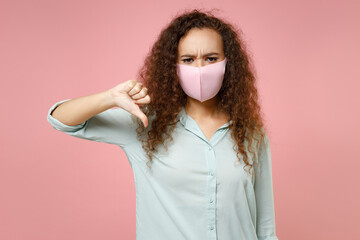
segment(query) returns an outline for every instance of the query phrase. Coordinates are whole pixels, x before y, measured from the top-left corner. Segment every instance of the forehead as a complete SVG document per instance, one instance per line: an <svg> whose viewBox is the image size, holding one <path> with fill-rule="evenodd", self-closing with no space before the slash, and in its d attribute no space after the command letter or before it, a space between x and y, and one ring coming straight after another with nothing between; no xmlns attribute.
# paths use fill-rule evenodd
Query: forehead
<svg viewBox="0 0 360 240"><path fill-rule="evenodd" d="M199 29L197 28L193 28L185 35L180 39L178 48L178 52L181 53L191 53L195 54L200 51L221 51L223 48L223 43L221 35L216 31L212 29L208 28Z"/></svg>

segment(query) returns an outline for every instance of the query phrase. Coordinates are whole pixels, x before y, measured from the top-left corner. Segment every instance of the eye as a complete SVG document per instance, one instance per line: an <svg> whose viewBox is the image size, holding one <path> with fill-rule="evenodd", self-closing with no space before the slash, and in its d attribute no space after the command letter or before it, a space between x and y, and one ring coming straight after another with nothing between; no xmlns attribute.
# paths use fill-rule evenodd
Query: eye
<svg viewBox="0 0 360 240"><path fill-rule="evenodd" d="M209 57L208 59L214 60L209 62L213 62L217 60L219 58L214 57Z"/></svg>
<svg viewBox="0 0 360 240"><path fill-rule="evenodd" d="M193 60L190 58L185 59L181 60L186 63L190 63L186 60Z"/></svg>

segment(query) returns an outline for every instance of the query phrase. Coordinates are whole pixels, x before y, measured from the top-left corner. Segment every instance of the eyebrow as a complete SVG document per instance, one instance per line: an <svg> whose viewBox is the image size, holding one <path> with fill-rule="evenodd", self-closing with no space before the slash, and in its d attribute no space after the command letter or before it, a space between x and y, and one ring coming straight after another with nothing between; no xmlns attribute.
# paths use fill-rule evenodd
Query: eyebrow
<svg viewBox="0 0 360 240"><path fill-rule="evenodd" d="M203 56L217 55L218 55L220 54L215 52L211 52L206 54ZM193 57L196 55L187 54L185 55L180 56L182 57Z"/></svg>

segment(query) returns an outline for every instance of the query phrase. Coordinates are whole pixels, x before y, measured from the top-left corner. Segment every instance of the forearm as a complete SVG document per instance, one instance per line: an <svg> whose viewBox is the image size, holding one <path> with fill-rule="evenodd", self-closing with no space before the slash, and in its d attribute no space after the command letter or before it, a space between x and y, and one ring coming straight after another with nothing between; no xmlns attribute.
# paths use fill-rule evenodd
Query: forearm
<svg viewBox="0 0 360 240"><path fill-rule="evenodd" d="M61 104L53 111L51 115L58 120L63 123L70 126L80 124L92 117L106 110L116 106L113 101L107 89L106 91L101 92L94 94L73 99L65 102Z"/></svg>

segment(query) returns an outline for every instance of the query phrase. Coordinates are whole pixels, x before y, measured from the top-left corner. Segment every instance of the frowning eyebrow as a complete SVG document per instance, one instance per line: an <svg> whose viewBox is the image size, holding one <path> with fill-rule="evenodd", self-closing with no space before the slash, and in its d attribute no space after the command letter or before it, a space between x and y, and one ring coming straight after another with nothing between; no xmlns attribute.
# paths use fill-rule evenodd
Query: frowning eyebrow
<svg viewBox="0 0 360 240"><path fill-rule="evenodd" d="M203 56L219 55L219 53L213 52L209 53L208 53ZM195 55L187 54L185 55L180 56L182 57L195 57Z"/></svg>

